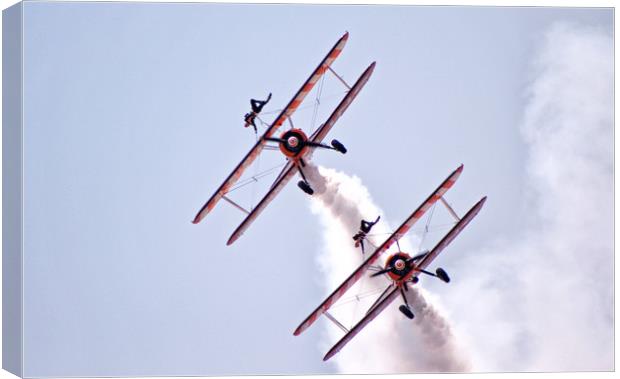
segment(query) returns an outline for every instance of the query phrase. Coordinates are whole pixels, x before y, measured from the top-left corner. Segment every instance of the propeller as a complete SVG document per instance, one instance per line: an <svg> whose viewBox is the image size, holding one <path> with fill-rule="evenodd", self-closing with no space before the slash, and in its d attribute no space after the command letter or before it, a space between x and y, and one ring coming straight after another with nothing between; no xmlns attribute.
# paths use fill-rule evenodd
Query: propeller
<svg viewBox="0 0 620 379"><path fill-rule="evenodd" d="M424 257L430 252L426 251L415 256L410 258L405 261L406 267L409 267L410 264L415 262L420 259L424 258ZM386 273L397 269L392 265L391 266L384 269L378 271L372 274L371 277L375 277ZM402 274L401 277L403 276Z"/></svg>
<svg viewBox="0 0 620 379"><path fill-rule="evenodd" d="M281 143L286 143L286 140L282 139L283 138L269 137L264 137L265 140L268 141L276 142Z"/></svg>
<svg viewBox="0 0 620 379"><path fill-rule="evenodd" d="M343 145L336 141L338 143L334 147L326 145L322 143L308 140L301 140L300 138L299 142L302 146L317 147L336 150L340 151L342 153L346 153L346 149ZM285 144L288 143L286 139L275 137L264 137L264 140L274 142Z"/></svg>

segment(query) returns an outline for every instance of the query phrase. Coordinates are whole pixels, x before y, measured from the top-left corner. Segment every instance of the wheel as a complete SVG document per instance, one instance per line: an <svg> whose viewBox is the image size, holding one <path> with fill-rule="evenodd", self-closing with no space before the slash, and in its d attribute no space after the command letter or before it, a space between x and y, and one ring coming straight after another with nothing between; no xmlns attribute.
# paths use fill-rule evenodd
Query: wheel
<svg viewBox="0 0 620 379"><path fill-rule="evenodd" d="M343 154L344 154L348 151L347 150L343 144L338 141L338 140L335 139L331 141L331 143L332 147Z"/></svg>
<svg viewBox="0 0 620 379"><path fill-rule="evenodd" d="M414 318L414 315L410 308L403 304L403 305L400 306L399 309L407 318L412 319Z"/></svg>
<svg viewBox="0 0 620 379"><path fill-rule="evenodd" d="M313 195L314 191L313 190L308 183L302 180L298 182L298 187L303 190L306 194L311 195Z"/></svg>
<svg viewBox="0 0 620 379"><path fill-rule="evenodd" d="M450 281L450 279L446 271L441 268L437 268L436 271L437 277L441 280L447 283L451 282Z"/></svg>
<svg viewBox="0 0 620 379"><path fill-rule="evenodd" d="M412 277L411 281L413 284L417 284L419 280L420 279L416 276Z"/></svg>

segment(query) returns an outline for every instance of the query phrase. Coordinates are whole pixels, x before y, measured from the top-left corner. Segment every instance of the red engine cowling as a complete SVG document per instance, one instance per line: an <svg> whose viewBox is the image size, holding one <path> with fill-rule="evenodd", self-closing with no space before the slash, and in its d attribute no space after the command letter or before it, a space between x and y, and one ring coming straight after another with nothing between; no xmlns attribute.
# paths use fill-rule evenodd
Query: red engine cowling
<svg viewBox="0 0 620 379"><path fill-rule="evenodd" d="M301 129L293 128L282 133L280 137L284 141L279 144L279 147L282 153L288 157L293 158L302 155L307 151L308 147L306 143L308 139L305 133Z"/></svg>
<svg viewBox="0 0 620 379"><path fill-rule="evenodd" d="M388 257L385 264L385 269L392 269L386 273L392 280L397 281L402 281L408 279L411 275L413 271L411 263L407 264L406 262L411 256L406 253L402 252L397 252Z"/></svg>

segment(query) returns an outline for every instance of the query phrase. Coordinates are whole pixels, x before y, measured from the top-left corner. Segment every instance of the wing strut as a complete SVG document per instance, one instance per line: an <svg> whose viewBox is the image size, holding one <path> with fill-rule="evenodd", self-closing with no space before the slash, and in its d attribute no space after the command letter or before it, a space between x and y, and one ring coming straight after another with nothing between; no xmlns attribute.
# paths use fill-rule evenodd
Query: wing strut
<svg viewBox="0 0 620 379"><path fill-rule="evenodd" d="M350 91L351 89L351 87L345 82L343 78L336 73L331 67L328 67L329 71L330 71L347 87Z"/></svg>
<svg viewBox="0 0 620 379"><path fill-rule="evenodd" d="M224 195L222 195L222 199L223 199L238 209L247 214L251 213L250 212L235 202Z"/></svg>
<svg viewBox="0 0 620 379"><path fill-rule="evenodd" d="M461 220L461 219L456 213L447 201L442 197L441 196L440 200L449 212L455 219L457 222Z"/></svg>
<svg viewBox="0 0 620 379"><path fill-rule="evenodd" d="M349 329L348 329L343 325L333 316L328 312L327 311L323 314L337 326L346 333L349 333Z"/></svg>

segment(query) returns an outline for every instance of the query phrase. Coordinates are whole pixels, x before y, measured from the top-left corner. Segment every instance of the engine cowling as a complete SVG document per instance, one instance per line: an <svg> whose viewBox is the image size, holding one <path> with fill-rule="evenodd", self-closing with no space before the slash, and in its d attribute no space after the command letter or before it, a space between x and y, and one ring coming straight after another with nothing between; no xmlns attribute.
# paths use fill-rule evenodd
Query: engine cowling
<svg viewBox="0 0 620 379"><path fill-rule="evenodd" d="M411 258L409 254L402 252L398 252L388 257L385 264L385 269L391 269L386 273L391 279L395 281L399 281L407 278L412 270L411 264L407 264L407 260Z"/></svg>
<svg viewBox="0 0 620 379"><path fill-rule="evenodd" d="M279 144L280 151L289 158L294 158L304 153L308 148L307 144L308 138L304 132L300 129L294 128L283 132L280 137L284 141Z"/></svg>

